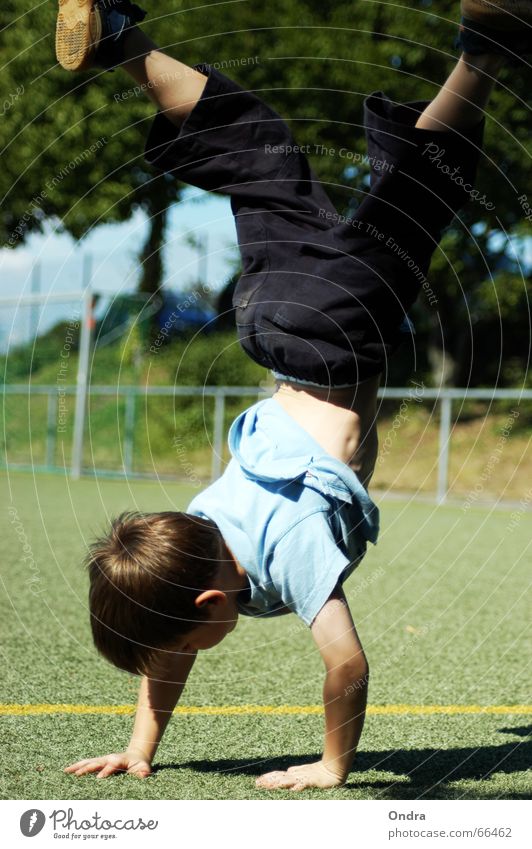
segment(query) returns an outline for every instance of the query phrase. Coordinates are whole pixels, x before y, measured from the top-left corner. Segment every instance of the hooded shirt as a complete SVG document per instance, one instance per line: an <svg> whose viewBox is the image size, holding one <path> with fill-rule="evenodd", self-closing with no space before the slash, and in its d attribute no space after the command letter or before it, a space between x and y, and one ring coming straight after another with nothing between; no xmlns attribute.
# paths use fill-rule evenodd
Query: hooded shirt
<svg viewBox="0 0 532 849"><path fill-rule="evenodd" d="M375 544L378 536L379 515L377 508L354 472L345 464L328 454L272 397L254 404L236 418L230 429L228 438L231 459L223 475L192 501L186 512L216 522L230 551L247 573L250 590L239 595L238 608L243 615L270 616L286 612L286 607L310 625L337 585L345 580L362 560L369 540Z"/></svg>

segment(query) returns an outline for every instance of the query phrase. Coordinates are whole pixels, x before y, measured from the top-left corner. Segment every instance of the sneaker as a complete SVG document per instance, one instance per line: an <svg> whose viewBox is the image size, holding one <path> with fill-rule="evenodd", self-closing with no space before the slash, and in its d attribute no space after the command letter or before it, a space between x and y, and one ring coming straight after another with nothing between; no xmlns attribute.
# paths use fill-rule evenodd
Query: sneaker
<svg viewBox="0 0 532 849"><path fill-rule="evenodd" d="M471 55L490 53L502 54L513 59L532 53L532 0L462 0L461 5L462 20L457 45Z"/></svg>
<svg viewBox="0 0 532 849"><path fill-rule="evenodd" d="M97 66L110 70L124 61L123 46L127 32L137 23L143 20L146 13L128 0L59 0L59 9L56 30L56 54L59 64L65 69L71 71L81 71Z"/></svg>

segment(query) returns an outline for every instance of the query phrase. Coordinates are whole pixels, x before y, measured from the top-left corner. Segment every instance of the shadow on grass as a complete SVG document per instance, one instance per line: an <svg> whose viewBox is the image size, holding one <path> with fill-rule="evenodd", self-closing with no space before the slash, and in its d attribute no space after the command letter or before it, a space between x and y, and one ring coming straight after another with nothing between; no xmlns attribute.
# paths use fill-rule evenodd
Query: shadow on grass
<svg viewBox="0 0 532 849"><path fill-rule="evenodd" d="M506 733L524 737L532 737L532 725L527 726L523 726L510 728L503 728L499 729L500 733Z"/></svg>
<svg viewBox="0 0 532 849"><path fill-rule="evenodd" d="M496 773L508 775L530 769L532 761L532 740L500 745L443 749L428 748L408 750L388 750L373 752L360 751L356 759L356 767L346 785L346 789L376 791L379 797L399 799L410 798L449 798L469 795L462 789L452 783L463 780L484 781ZM309 763L317 760L322 756L316 753L311 755L249 760L238 759L192 760L178 764L168 763L157 766L155 771L190 769L197 772L222 774L235 773L254 776L273 770L283 770L297 763ZM527 795L509 787L506 793L497 785L497 798L531 798ZM528 736L532 728L501 728L503 732ZM392 776L386 780L374 773L391 773L398 778L396 782ZM478 798L482 798L483 787L479 787Z"/></svg>

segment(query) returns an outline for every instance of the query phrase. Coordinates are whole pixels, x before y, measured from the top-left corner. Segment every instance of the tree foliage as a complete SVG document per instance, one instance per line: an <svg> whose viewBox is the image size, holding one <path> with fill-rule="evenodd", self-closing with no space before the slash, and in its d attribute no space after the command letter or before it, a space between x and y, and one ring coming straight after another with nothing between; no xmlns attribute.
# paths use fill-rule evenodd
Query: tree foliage
<svg viewBox="0 0 532 849"><path fill-rule="evenodd" d="M386 3L375 0L271 0L262 6L249 0L230 0L198 4L196 0L161 0L146 21L146 29L164 49L187 63L209 62L268 100L289 123L298 143L310 146L312 166L342 213L353 209L367 173L358 156L365 151L362 111L364 96L381 88L394 100L423 100L433 96L452 65L458 3L447 0ZM139 206L154 218L148 241L139 254L145 266L140 288L154 292L163 276L159 250L164 240L166 207L178 196L182 185L155 176L142 160L142 147L153 109L121 73L68 75L55 65L53 42L55 3L33 5L26 0L5 0L0 9L0 40L4 105L0 127L2 216L0 222L1 244L15 246L52 218L78 239L99 224L128 219ZM523 343L511 351L513 375L516 358L524 368L530 338L527 281L514 266L501 268L501 248L494 249L493 233L504 232L521 239L530 234L522 199L532 182L528 76L510 66L503 73L486 122L486 146L479 177L479 186L496 208L491 214L478 204L471 204L445 238L445 252L436 257L432 278L438 290L438 316L418 312L417 322L435 350L444 346L452 365L450 378L466 380L476 332L484 333L487 312L509 330L497 341L492 362L505 361L504 336L520 334ZM463 320L468 322L470 341L465 344ZM479 380L485 375L478 364Z"/></svg>

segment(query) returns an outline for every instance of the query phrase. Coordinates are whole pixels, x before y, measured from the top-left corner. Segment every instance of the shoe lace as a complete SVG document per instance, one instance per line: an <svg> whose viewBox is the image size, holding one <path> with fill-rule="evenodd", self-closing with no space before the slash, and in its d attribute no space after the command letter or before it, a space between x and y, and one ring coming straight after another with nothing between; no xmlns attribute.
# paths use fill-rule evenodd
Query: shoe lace
<svg viewBox="0 0 532 849"><path fill-rule="evenodd" d="M147 13L136 4L131 2L128 0L100 0L100 8L108 10L114 9L130 18L135 22L141 22L145 18Z"/></svg>

